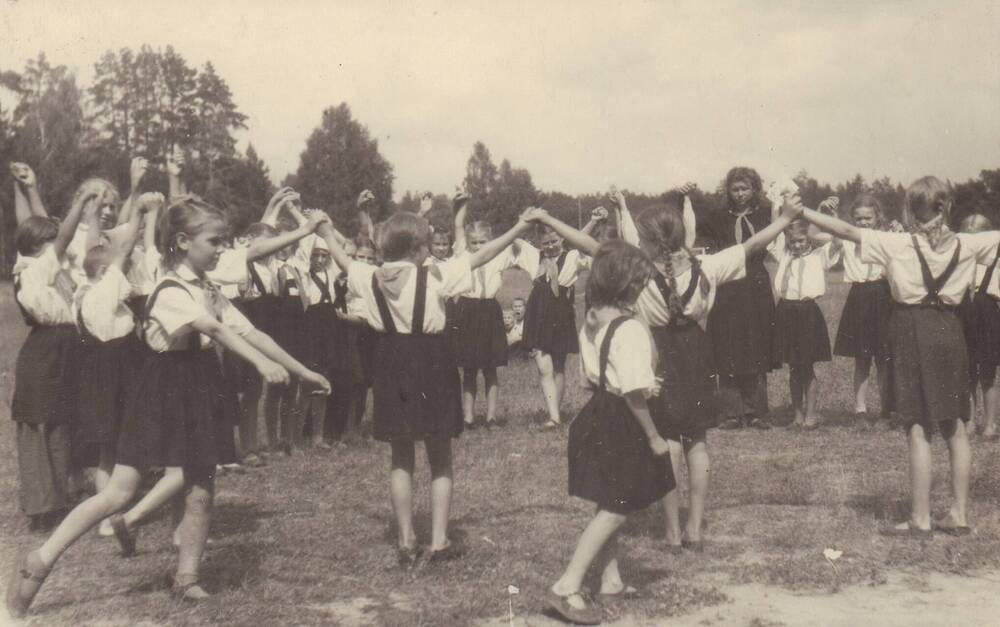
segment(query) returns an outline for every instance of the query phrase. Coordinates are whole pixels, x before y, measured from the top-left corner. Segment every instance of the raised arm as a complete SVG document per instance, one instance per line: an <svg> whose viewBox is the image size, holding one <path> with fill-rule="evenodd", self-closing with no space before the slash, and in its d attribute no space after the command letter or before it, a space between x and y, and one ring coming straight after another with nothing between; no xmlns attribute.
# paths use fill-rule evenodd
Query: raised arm
<svg viewBox="0 0 1000 627"><path fill-rule="evenodd" d="M31 216L48 217L49 215L42 201L37 184L37 178L31 167L24 163L15 162L10 164L10 169L15 181L15 211L17 224Z"/></svg>
<svg viewBox="0 0 1000 627"><path fill-rule="evenodd" d="M103 189L92 187L88 187L78 193L60 224L53 246L57 258L62 260L79 224L83 210L85 205L96 203L103 194Z"/></svg>
<svg viewBox="0 0 1000 627"><path fill-rule="evenodd" d="M465 226L468 204L468 197L465 192L459 191L454 198L453 204L454 210L454 236L453 251L460 252L466 250L466 237Z"/></svg>
<svg viewBox="0 0 1000 627"><path fill-rule="evenodd" d="M619 230L619 235L625 242L635 246L639 245L639 236L633 219L630 212L627 207L625 197L615 186L612 186L608 193L608 198L617 214Z"/></svg>
<svg viewBox="0 0 1000 627"><path fill-rule="evenodd" d="M122 268L131 255L138 238L140 224L150 212L157 213L165 203L165 197L159 192L148 192L140 195L134 202L135 208L129 220L122 229L116 229L111 239L111 244L113 253L112 262Z"/></svg>
<svg viewBox="0 0 1000 627"><path fill-rule="evenodd" d="M839 238L851 241L856 243L860 243L861 239L862 230L853 225L833 216L829 216L811 209L804 209L801 216L811 223Z"/></svg>
<svg viewBox="0 0 1000 627"><path fill-rule="evenodd" d="M320 223L316 229L317 235L323 238L329 250L332 259L343 272L347 272L348 266L355 261L346 253L342 244L334 235L335 230L329 221L325 221Z"/></svg>
<svg viewBox="0 0 1000 627"><path fill-rule="evenodd" d="M536 212L531 214L529 219L533 219L549 227L572 246L589 255L594 255L600 246L599 242L589 235L570 226L543 210L536 210Z"/></svg>
<svg viewBox="0 0 1000 627"><path fill-rule="evenodd" d="M130 164L130 191L129 195L123 204L118 215L116 225L121 225L129 222L139 193L138 190L142 179L146 173L148 168L148 164L147 160L141 157L133 157Z"/></svg>
<svg viewBox="0 0 1000 627"><path fill-rule="evenodd" d="M16 224L19 224L33 216L28 200L21 188L20 184L15 180L13 185L14 195L14 200Z"/></svg>
<svg viewBox="0 0 1000 627"><path fill-rule="evenodd" d="M782 233L792 220L800 215L802 208L797 193L786 196L780 208L780 213L764 228L740 244L744 249L745 255L749 257L762 250Z"/></svg>
<svg viewBox="0 0 1000 627"><path fill-rule="evenodd" d="M602 206L597 206L592 212L590 219L583 227L580 232L589 236L598 225L606 220L608 216L608 210Z"/></svg>
<svg viewBox="0 0 1000 627"><path fill-rule="evenodd" d="M519 235L530 228L530 224L527 217L540 210L529 208L520 216L516 224L506 232L500 236L486 243L477 251L469 256L469 262L472 269L478 268L491 260L515 241Z"/></svg>
<svg viewBox="0 0 1000 627"><path fill-rule="evenodd" d="M184 155L183 151L179 145L175 145L167 157L166 166L168 177L168 192L171 200L186 194L186 189L181 178L181 173L184 163Z"/></svg>
<svg viewBox="0 0 1000 627"><path fill-rule="evenodd" d="M427 213L429 213L433 206L433 196L431 192L427 191L421 197L419 206L418 215L426 218Z"/></svg>
<svg viewBox="0 0 1000 627"><path fill-rule="evenodd" d="M310 213L310 215L296 230L281 233L273 237L265 238L257 238L247 249L247 261L253 261L270 255L300 240L315 231L318 224L322 222L325 215L321 212Z"/></svg>

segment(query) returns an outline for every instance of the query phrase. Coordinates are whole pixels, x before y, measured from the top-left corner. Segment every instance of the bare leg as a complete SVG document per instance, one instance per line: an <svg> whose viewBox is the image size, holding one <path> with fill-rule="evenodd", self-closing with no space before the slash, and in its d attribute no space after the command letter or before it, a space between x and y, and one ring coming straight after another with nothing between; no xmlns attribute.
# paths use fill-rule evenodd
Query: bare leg
<svg viewBox="0 0 1000 627"><path fill-rule="evenodd" d="M123 515L127 528L133 528L143 519L158 509L172 498L181 493L184 487L185 479L182 467L169 467L164 470L164 475L144 497Z"/></svg>
<svg viewBox="0 0 1000 627"><path fill-rule="evenodd" d="M952 486L954 502L950 510L950 515L955 525L967 526L967 510L971 473L971 449L968 438L966 424L961 420L953 420L944 430L948 445L951 470Z"/></svg>
<svg viewBox="0 0 1000 627"><path fill-rule="evenodd" d="M453 472L450 439L444 438L439 440L425 439L425 447L431 469L432 534L431 551L443 550L449 543L448 536L448 525L453 485Z"/></svg>
<svg viewBox="0 0 1000 627"><path fill-rule="evenodd" d="M871 362L871 358L867 357L855 357L854 380L854 389L855 395L854 412L857 414L863 414L867 412L867 396Z"/></svg>
<svg viewBox="0 0 1000 627"><path fill-rule="evenodd" d="M192 584L198 581L200 566L207 541L210 526L214 496L214 481L207 476L191 482L187 487L184 505L184 516L180 525L180 542L178 563L175 581L178 585ZM187 595L191 598L202 598L207 595L200 589Z"/></svg>
<svg viewBox="0 0 1000 627"><path fill-rule="evenodd" d="M877 372L881 407L881 416L885 419L890 419L892 413L889 375L891 364L890 360L886 359L877 363L878 374Z"/></svg>
<svg viewBox="0 0 1000 627"><path fill-rule="evenodd" d="M912 424L909 429L908 437L909 445L909 464L911 488L911 522L922 529L929 529L931 524L930 505L930 494L932 478L932 456L929 436L921 424Z"/></svg>
<svg viewBox="0 0 1000 627"><path fill-rule="evenodd" d="M414 443L410 441L392 441L391 446L392 465L390 479L390 494L393 507L397 520L398 534L398 544L400 548L412 548L416 546L417 539L413 525L412 506L414 459Z"/></svg>
<svg viewBox="0 0 1000 627"><path fill-rule="evenodd" d="M497 368L483 368L484 384L487 404L486 417L487 422L492 424L496 419L496 411L498 398L499 388L497 372Z"/></svg>
<svg viewBox="0 0 1000 627"><path fill-rule="evenodd" d="M579 539L570 562L562 575L552 586L552 591L561 596L570 595L579 592L587 572L590 566L606 544L626 520L624 515L612 513L601 509L584 530ZM570 599L571 605L574 599Z"/></svg>
<svg viewBox="0 0 1000 627"><path fill-rule="evenodd" d="M613 534L605 544L598 558L601 568L601 581L600 592L603 594L616 594L620 592L624 589L625 585L621 577L618 560L619 548L619 544L617 534Z"/></svg>
<svg viewBox="0 0 1000 627"><path fill-rule="evenodd" d="M551 355L535 350L534 355L540 378L540 384L544 403L549 416L550 421L556 423L560 423L559 404L559 394L555 377Z"/></svg>
<svg viewBox="0 0 1000 627"><path fill-rule="evenodd" d="M987 437L992 437L996 435L997 431L997 427L996 423L998 411L1000 407L1000 387L997 380L997 368L990 372L984 373L982 384L984 392L984 426L981 434Z"/></svg>
<svg viewBox="0 0 1000 627"><path fill-rule="evenodd" d="M789 375L790 395L794 413L794 426L801 426L805 423L804 400L801 372L798 366L793 365L789 365Z"/></svg>
<svg viewBox="0 0 1000 627"><path fill-rule="evenodd" d="M50 567L78 539L102 520L124 508L135 494L140 484L141 476L135 468L118 464L114 468L107 484L101 492L87 499L75 507L59 525L39 550L39 557L45 566Z"/></svg>
<svg viewBox="0 0 1000 627"><path fill-rule="evenodd" d="M667 439L670 452L670 457L674 476L678 483L673 489L666 494L662 502L665 516L665 538L668 545L679 546L682 540L680 522L680 487L679 483L681 475L680 461L683 453L681 443L672 439Z"/></svg>
<svg viewBox="0 0 1000 627"><path fill-rule="evenodd" d="M116 452L116 446L112 443L106 443L100 445L100 457L99 464L94 473L94 480L96 492L99 493L104 490L107 485L114 467L114 463ZM108 518L101 521L98 532L100 536L107 537L113 535L113 531L108 520Z"/></svg>
<svg viewBox="0 0 1000 627"><path fill-rule="evenodd" d="M282 388L280 393L281 401L279 412L283 441L294 450L301 447L303 435L303 413L298 392L299 384L294 378L288 385Z"/></svg>
<svg viewBox="0 0 1000 627"><path fill-rule="evenodd" d="M264 403L265 423L269 449L274 450L279 449L281 442L281 438L279 430L279 413L281 402L281 396L282 388L275 385L267 385L264 390Z"/></svg>
<svg viewBox="0 0 1000 627"><path fill-rule="evenodd" d="M477 376L478 370L474 368L463 368L462 373L462 405L464 421L466 425L473 425L475 420L474 415L477 392Z"/></svg>
<svg viewBox="0 0 1000 627"><path fill-rule="evenodd" d="M812 363L801 367L801 379L800 379L804 401L806 421L806 426L815 426L818 422L816 410L819 386Z"/></svg>
<svg viewBox="0 0 1000 627"><path fill-rule="evenodd" d="M701 540L701 532L705 507L710 481L710 463L706 436L704 433L698 437L686 443L685 450L689 480L690 502L685 534L689 541L696 542Z"/></svg>

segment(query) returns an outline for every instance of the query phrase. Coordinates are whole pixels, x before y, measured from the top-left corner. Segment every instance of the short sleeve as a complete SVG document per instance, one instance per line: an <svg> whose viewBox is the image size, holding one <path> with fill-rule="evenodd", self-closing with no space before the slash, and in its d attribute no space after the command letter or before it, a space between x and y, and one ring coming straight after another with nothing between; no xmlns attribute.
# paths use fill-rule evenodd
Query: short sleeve
<svg viewBox="0 0 1000 627"><path fill-rule="evenodd" d="M466 293L473 288L473 279L471 266L467 255L457 255L435 266L440 272L441 285L440 293L445 298Z"/></svg>
<svg viewBox="0 0 1000 627"><path fill-rule="evenodd" d="M111 265L107 269L100 281L90 288L89 293L100 300L113 311L117 306L125 301L131 295L132 287L129 281L117 265Z"/></svg>
<svg viewBox="0 0 1000 627"><path fill-rule="evenodd" d="M860 257L862 262L886 266L892 258L896 257L905 246L909 236L901 233L889 233L866 229L861 230Z"/></svg>
<svg viewBox="0 0 1000 627"><path fill-rule="evenodd" d="M247 258L248 248L242 247L223 251L215 268L205 274L214 283L221 286L245 284L248 279Z"/></svg>
<svg viewBox="0 0 1000 627"><path fill-rule="evenodd" d="M20 283L22 287L29 285L45 285L50 286L55 284L57 276L64 267L56 255L54 247L48 246L44 251L20 272Z"/></svg>
<svg viewBox="0 0 1000 627"><path fill-rule="evenodd" d="M520 248L517 257L517 265L532 277L534 277L538 274L540 262L540 250L526 240L519 239L518 241Z"/></svg>
<svg viewBox="0 0 1000 627"><path fill-rule="evenodd" d="M744 278L746 274L746 254L743 245L733 245L717 253L700 257L702 271L708 278L711 284L718 285Z"/></svg>
<svg viewBox="0 0 1000 627"><path fill-rule="evenodd" d="M254 331L255 327L244 314L227 299L222 310L221 317L221 321L223 325L232 330L238 335L242 337L246 337Z"/></svg>
<svg viewBox="0 0 1000 627"><path fill-rule="evenodd" d="M977 264L982 265L988 265L992 264L997 254L998 241L1000 243L1000 232L996 231L989 231L985 232L970 234L961 234L963 247L968 247L970 251L976 258Z"/></svg>
<svg viewBox="0 0 1000 627"><path fill-rule="evenodd" d="M171 285L161 289L156 296L156 300L150 313L150 317L155 319L169 336L175 335L179 330L200 318L212 316L205 308L195 301L193 296L183 288L176 285Z"/></svg>
<svg viewBox="0 0 1000 627"><path fill-rule="evenodd" d="M621 394L626 394L633 391L650 389L655 383L654 378L651 341L648 333L641 323L635 320L628 320L619 327L613 336L609 354L609 365L614 371Z"/></svg>

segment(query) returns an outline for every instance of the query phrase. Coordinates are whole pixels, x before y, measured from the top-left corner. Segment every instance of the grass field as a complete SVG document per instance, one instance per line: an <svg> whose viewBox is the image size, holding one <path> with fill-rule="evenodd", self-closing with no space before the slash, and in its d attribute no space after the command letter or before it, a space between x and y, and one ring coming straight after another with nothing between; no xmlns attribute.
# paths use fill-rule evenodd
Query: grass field
<svg viewBox="0 0 1000 627"><path fill-rule="evenodd" d="M306 453L242 475L226 475L218 481L217 506L204 574L207 585L219 593L211 603L192 608L170 599L165 581L175 564L166 515L140 529L138 556L121 560L112 541L89 535L68 552L35 601L29 623L41 625L275 625L292 624L463 625L507 616L509 600L517 617L537 614L546 588L559 575L592 508L566 496L566 431L540 432L534 426L541 408L532 364L519 361L502 372L501 415L510 422L502 431L465 433L455 446L456 483L452 537L465 543L468 553L461 561L401 572L395 564L394 532L387 488L388 454L385 445L363 440L331 453ZM711 432L713 485L707 517L706 554L671 556L664 552L661 513L655 508L631 518L624 532L624 577L647 592L641 600L605 604L608 618L663 620L727 601L725 586L747 582L795 591L832 592L854 584L883 585L891 574L905 572L914 586L937 573L975 574L997 568L1000 558L1000 446L975 441L972 519L978 533L966 538L937 537L926 544L880 538L877 528L908 516L905 443L899 433L869 432L849 419L851 363L840 358L819 368L824 426L815 432L772 431ZM27 532L17 505L16 456L9 410L15 354L25 331L12 301L9 285L0 286L0 555L5 562L40 540ZM935 444L934 514L942 514L948 506L947 452L939 439ZM429 534L428 468L422 459L418 463L418 531L425 542ZM778 372L770 378L770 398L777 422L789 421L787 375ZM846 290L836 280L822 306L833 330ZM571 361L566 414L572 414L586 401ZM835 569L822 557L825 547L844 551ZM508 597L508 585L520 587L520 595ZM523 280L514 291L527 291Z"/></svg>

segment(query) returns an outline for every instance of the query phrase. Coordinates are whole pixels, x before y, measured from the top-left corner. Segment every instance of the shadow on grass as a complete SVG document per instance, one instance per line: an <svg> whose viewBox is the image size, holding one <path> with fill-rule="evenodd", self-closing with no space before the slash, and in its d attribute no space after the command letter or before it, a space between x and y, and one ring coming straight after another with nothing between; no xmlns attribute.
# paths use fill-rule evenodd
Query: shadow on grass
<svg viewBox="0 0 1000 627"><path fill-rule="evenodd" d="M883 521L897 522L901 520L908 520L910 508L909 502L902 498L895 498L885 494L857 494L849 497L846 502L847 506L861 514L872 517L876 520Z"/></svg>

